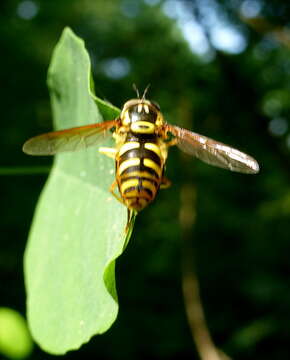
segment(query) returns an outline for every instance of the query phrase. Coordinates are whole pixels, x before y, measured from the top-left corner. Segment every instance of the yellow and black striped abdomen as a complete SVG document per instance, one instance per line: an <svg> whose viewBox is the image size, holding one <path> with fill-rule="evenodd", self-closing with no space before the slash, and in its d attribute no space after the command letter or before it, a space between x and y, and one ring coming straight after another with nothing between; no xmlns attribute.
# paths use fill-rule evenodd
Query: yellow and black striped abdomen
<svg viewBox="0 0 290 360"><path fill-rule="evenodd" d="M116 164L116 177L120 193L124 204L131 210L141 211L150 202L154 199L161 183L163 174L164 162L162 159L161 152L155 135L149 136L139 136L137 137L129 133L126 141L121 147L118 154Z"/></svg>

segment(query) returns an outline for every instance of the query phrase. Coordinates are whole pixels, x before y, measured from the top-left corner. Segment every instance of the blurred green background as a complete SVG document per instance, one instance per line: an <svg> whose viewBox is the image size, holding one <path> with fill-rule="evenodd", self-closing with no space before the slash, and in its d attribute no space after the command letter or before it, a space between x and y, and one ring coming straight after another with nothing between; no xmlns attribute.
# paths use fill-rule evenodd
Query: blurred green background
<svg viewBox="0 0 290 360"><path fill-rule="evenodd" d="M290 213L290 136L288 123L290 102L290 3L280 0L69 0L23 0L2 0L0 4L1 96L1 223L0 275L1 291L0 306L15 309L25 316L25 295L22 265L22 258L34 208L47 176L43 168L51 164L52 158L32 158L21 153L22 144L29 137L50 130L52 125L46 74L52 51L64 27L69 26L84 40L91 57L96 94L119 107L127 100L135 96L131 83L136 83L141 92L150 82L149 98L158 102L167 121L227 143L255 157L261 165L261 174L252 176L233 173L209 166L182 154L176 149L171 149L167 165L167 176L174 182L170 189L161 191L155 203L143 211L138 218L129 246L117 263L117 280L120 308L118 320L106 334L94 338L77 352L68 353L64 359L92 358L105 359L198 359L185 313L181 282L184 253L189 254L198 277L203 305L211 334L217 346L234 359L287 359L290 355L289 217ZM28 359L50 359L56 357L43 353L36 345ZM182 209L193 217L193 224L185 229L180 219ZM188 198L189 193L191 201L188 211L185 203Z"/></svg>

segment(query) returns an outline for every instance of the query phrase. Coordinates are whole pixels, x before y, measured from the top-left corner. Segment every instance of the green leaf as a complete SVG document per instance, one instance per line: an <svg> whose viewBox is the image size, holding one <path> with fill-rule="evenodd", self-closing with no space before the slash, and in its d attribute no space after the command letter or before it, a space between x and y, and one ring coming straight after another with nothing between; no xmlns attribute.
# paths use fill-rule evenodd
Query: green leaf
<svg viewBox="0 0 290 360"><path fill-rule="evenodd" d="M55 354L63 354L69 350L76 349L89 340L93 335L102 333L109 329L116 318L118 310L117 295L115 286L114 261L122 252L129 238L132 228L126 233L127 209L110 194L109 188L114 179L114 161L98 153L98 149L93 147L86 150L72 153L63 153L56 156L51 173L39 200L33 221L24 260L27 295L27 308L29 325L35 341L46 351ZM48 82L50 90L56 130L103 121L102 113L113 119L120 113L118 109L93 96L91 88L90 61L82 40L72 33L67 27L55 49L48 74Z"/></svg>
<svg viewBox="0 0 290 360"><path fill-rule="evenodd" d="M277 325L274 319L269 317L265 318L256 319L256 320L244 327L240 327L237 332L233 334L232 338L229 342L230 345L235 347L239 349L249 349L255 346L260 342L264 340L272 334L277 329Z"/></svg>
<svg viewBox="0 0 290 360"><path fill-rule="evenodd" d="M0 308L0 353L7 357L11 359L22 359L27 357L31 352L33 347L33 343L30 335L24 318L17 312L9 308Z"/></svg>

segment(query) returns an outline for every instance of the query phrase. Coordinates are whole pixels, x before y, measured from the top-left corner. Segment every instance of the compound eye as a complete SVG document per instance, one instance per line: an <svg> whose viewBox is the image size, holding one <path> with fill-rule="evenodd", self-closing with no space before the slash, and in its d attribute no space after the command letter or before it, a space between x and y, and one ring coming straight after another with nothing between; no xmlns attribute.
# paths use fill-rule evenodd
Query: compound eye
<svg viewBox="0 0 290 360"><path fill-rule="evenodd" d="M158 103L154 101L151 101L151 102L155 107L158 111L160 111L160 107Z"/></svg>

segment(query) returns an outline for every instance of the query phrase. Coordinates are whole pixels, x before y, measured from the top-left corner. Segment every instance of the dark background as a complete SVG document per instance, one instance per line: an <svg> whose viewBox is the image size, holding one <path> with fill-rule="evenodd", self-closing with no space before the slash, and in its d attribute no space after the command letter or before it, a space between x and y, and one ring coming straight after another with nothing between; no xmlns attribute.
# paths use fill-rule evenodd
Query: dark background
<svg viewBox="0 0 290 360"><path fill-rule="evenodd" d="M131 83L136 83L141 92L150 82L148 97L159 102L167 121L193 130L231 145L254 156L261 166L261 173L254 176L238 174L212 167L182 155L176 148L171 150L167 165L167 175L173 182L172 188L160 192L156 202L139 215L127 250L117 262L117 281L120 305L118 320L106 334L95 337L78 351L67 354L66 359L88 358L109 359L198 359L185 314L181 284L184 247L191 245L192 259L200 284L201 295L209 329L217 346L234 359L287 359L290 355L290 265L289 217L290 213L289 158L290 136L288 129L290 98L290 3L280 0L189 0L185 1L131 0L70 0L30 1L2 0L0 4L1 126L0 136L1 142L0 162L1 180L1 245L0 260L1 306L11 307L25 315L25 294L22 266L22 259L33 211L47 174L32 174L43 166L51 164L52 159L28 157L21 152L22 143L30 136L51 130L51 116L48 91L46 85L46 74L52 51L64 27L69 26L84 39L92 60L96 94L119 107L127 100L135 96ZM183 193L192 195L191 214L195 224L185 231L179 216L184 203L181 198ZM49 359L54 357L43 353L36 345L30 359Z"/></svg>

